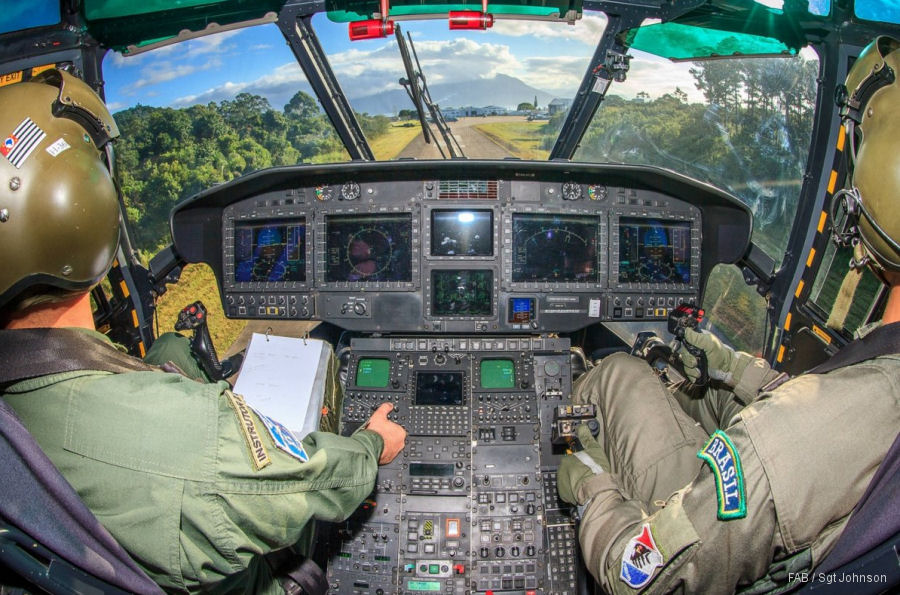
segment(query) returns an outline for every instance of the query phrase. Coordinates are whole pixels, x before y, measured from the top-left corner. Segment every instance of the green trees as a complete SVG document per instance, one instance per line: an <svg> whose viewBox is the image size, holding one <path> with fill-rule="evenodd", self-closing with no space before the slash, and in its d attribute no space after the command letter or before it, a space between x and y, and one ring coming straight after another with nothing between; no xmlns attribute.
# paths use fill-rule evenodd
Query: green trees
<svg viewBox="0 0 900 595"><path fill-rule="evenodd" d="M153 253L168 241L168 213L176 202L209 187L261 168L311 161L325 154L339 152L342 147L326 117L320 111L317 101L307 93L297 92L281 111L274 109L264 97L242 93L230 100L180 109L151 107L140 105L118 112L115 117L121 131L121 137L116 146L118 174L134 241L139 248ZM383 116L357 115L364 132L370 141L389 130L390 120Z"/></svg>

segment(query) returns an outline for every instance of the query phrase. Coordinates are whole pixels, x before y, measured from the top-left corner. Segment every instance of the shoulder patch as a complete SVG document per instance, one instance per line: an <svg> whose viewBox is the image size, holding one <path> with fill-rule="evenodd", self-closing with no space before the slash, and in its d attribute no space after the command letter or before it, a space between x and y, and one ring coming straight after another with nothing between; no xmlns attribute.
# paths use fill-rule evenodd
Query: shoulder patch
<svg viewBox="0 0 900 595"><path fill-rule="evenodd" d="M641 588L647 584L653 576L656 569L664 564L664 559L654 540L649 524L644 523L641 528L641 533L629 540L622 554L620 579L635 590Z"/></svg>
<svg viewBox="0 0 900 595"><path fill-rule="evenodd" d="M302 444L288 428L279 422L254 410L257 415L266 427L273 442L276 447L302 462L307 462L309 457Z"/></svg>
<svg viewBox="0 0 900 595"><path fill-rule="evenodd" d="M230 404L237 414L238 422L247 445L251 459L256 470L258 471L267 466L272 462L263 443L250 409L246 404L242 396L234 393L226 389L225 394Z"/></svg>
<svg viewBox="0 0 900 595"><path fill-rule="evenodd" d="M708 463L714 475L716 484L718 505L717 518L721 520L730 520L744 518L747 513L743 473L739 455L734 445L728 436L722 430L717 430L703 448L698 452L697 456Z"/></svg>

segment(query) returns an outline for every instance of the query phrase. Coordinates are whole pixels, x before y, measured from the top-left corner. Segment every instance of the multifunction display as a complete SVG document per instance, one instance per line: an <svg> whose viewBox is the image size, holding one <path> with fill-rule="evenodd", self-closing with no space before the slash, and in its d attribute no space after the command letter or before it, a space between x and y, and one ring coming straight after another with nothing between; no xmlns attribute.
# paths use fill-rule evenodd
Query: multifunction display
<svg viewBox="0 0 900 595"><path fill-rule="evenodd" d="M240 222L235 225L235 253L234 282L306 282L306 232L305 217L291 222L258 221L248 222Z"/></svg>
<svg viewBox="0 0 900 595"><path fill-rule="evenodd" d="M415 405L434 405L459 406L464 404L463 395L463 372L442 372L436 371L422 372L416 372Z"/></svg>
<svg viewBox="0 0 900 595"><path fill-rule="evenodd" d="M356 215L327 215L325 228L327 257L325 278L327 282L409 282L412 278L412 255L411 242L412 220L409 213L364 216Z"/></svg>
<svg viewBox="0 0 900 595"><path fill-rule="evenodd" d="M431 256L493 256L493 210L433 210L431 214Z"/></svg>
<svg viewBox="0 0 900 595"><path fill-rule="evenodd" d="M631 217L621 217L619 221L619 283L667 283L687 285L691 284L691 222L660 219L651 219Z"/></svg>
<svg viewBox="0 0 900 595"><path fill-rule="evenodd" d="M512 250L512 282L564 282L597 283L600 279L601 239L600 235L601 219L595 216L576 216L533 214L512 214L513 245Z"/></svg>
<svg viewBox="0 0 900 595"><path fill-rule="evenodd" d="M492 311L493 281L493 272L489 270L450 270L443 269L431 271L432 296L432 315L436 317L449 317L462 316L466 317L491 315Z"/></svg>

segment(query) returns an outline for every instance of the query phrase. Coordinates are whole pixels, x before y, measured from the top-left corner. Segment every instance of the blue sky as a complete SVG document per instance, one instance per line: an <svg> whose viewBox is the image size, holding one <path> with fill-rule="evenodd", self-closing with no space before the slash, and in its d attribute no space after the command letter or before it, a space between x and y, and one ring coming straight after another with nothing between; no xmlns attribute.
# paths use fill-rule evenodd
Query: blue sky
<svg viewBox="0 0 900 595"><path fill-rule="evenodd" d="M137 104L179 107L231 98L241 91L265 95L275 108L281 108L298 89L307 88L300 68L275 24L228 32L162 48L127 58L113 52L104 61L106 99L114 112ZM560 97L573 97L605 24L605 17L587 15L575 24L526 21L497 21L489 32L448 31L446 20L402 22L400 27L412 33L420 61L429 83L456 82L504 74L519 78L529 85ZM346 94L351 98L399 88L402 66L394 38L349 42L346 23L332 23L323 15L315 16L314 27ZM695 93L686 66L653 60L633 62L628 81L645 86L653 95L673 90L677 83L688 93Z"/></svg>

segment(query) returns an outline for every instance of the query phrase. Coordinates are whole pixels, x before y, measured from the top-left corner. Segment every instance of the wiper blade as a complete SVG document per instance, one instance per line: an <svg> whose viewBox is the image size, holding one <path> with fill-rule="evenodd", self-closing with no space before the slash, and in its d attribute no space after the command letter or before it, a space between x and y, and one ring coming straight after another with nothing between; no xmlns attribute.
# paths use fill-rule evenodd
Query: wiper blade
<svg viewBox="0 0 900 595"><path fill-rule="evenodd" d="M411 38L407 32L410 47L412 50L412 54L416 64L416 71L421 82L422 86L421 93L423 100L429 111L435 124L442 136L452 158L465 157L457 140L453 135L440 110L438 105L433 102L428 89L426 80L422 71L414 45Z"/></svg>
<svg viewBox="0 0 900 595"><path fill-rule="evenodd" d="M422 130L425 142L429 144L434 137L435 145L442 157L447 158L444 149L431 130L425 109L427 108L432 120L442 137L445 145L452 158L465 157L460 145L450 130L437 104L432 101L412 40L408 33L405 39L399 25L395 25L395 34L406 74L406 78L401 78L399 82L405 89L416 109Z"/></svg>
<svg viewBox="0 0 900 595"><path fill-rule="evenodd" d="M422 98L421 89L418 82L418 76L413 66L409 50L401 31L401 28L398 23L395 27L395 34L406 75L406 78L402 78L398 81L405 89L413 104L417 112L425 142L430 144L431 140L431 132L427 121L427 117L422 102Z"/></svg>

